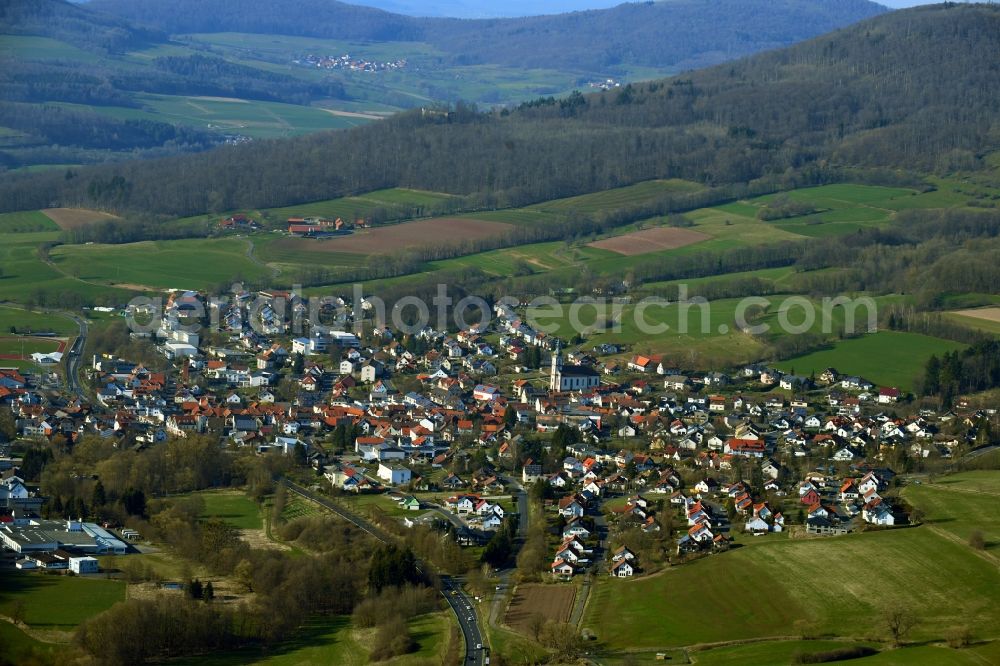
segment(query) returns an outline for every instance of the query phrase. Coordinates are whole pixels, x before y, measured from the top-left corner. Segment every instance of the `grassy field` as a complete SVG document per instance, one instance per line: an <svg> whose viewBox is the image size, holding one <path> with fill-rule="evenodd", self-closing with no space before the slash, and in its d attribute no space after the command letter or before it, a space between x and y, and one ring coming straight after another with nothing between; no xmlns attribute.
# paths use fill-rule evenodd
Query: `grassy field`
<svg viewBox="0 0 1000 666"><path fill-rule="evenodd" d="M0 333L0 356L17 355L22 358L28 358L34 353L49 353L57 351L60 345L60 341L44 338L36 338L23 336L7 337Z"/></svg>
<svg viewBox="0 0 1000 666"><path fill-rule="evenodd" d="M334 663L340 666L360 666L368 664L376 629L354 629L348 616L318 617L306 625L295 638L282 644L266 655L259 650L241 650L204 656L189 660L171 661L175 665L208 666L239 666L252 664L262 666L326 666ZM442 612L423 615L412 619L409 624L411 635L418 644L417 650L413 653L384 662L392 666L420 666L442 663L446 651L451 619L447 613Z"/></svg>
<svg viewBox="0 0 1000 666"><path fill-rule="evenodd" d="M359 195L271 209L265 211L281 223L289 217L296 216L308 217L312 216L333 219L339 217L350 221L370 215L378 208L387 211L390 215L395 212L401 213L405 209L429 206L453 198L450 194L398 188L389 188Z"/></svg>
<svg viewBox="0 0 1000 666"><path fill-rule="evenodd" d="M124 582L95 578L85 578L35 573L5 572L0 590L0 614L10 615L13 603L17 600L23 600L25 607L25 621L34 628L70 630L84 620L105 610L115 603L125 599L125 586Z"/></svg>
<svg viewBox="0 0 1000 666"><path fill-rule="evenodd" d="M602 577L595 588L582 626L592 628L610 648L666 647L794 634L807 630L822 635L882 639L878 618L885 607L898 604L915 610L922 620L912 633L913 640L938 639L951 627L968 626L977 637L994 637L1000 614L1000 576L995 565L977 556L968 546L944 537L925 527L859 534L829 539L779 540L739 549L666 571L654 577L625 582Z"/></svg>
<svg viewBox="0 0 1000 666"><path fill-rule="evenodd" d="M7 663L16 664L26 664L69 663L72 658L73 649L65 645L58 645L37 640L26 634L21 629L6 621L0 620L0 649L2 649L2 657Z"/></svg>
<svg viewBox="0 0 1000 666"><path fill-rule="evenodd" d="M259 506L242 492L233 490L212 490L196 493L204 502L203 519L213 519L222 520L240 529L260 529L264 526Z"/></svg>
<svg viewBox="0 0 1000 666"><path fill-rule="evenodd" d="M816 640L812 641L780 641L762 642L693 652L697 664L707 666L742 666L748 664L791 664L797 654L811 654L855 645L849 642L839 641ZM888 649L883 646L861 643L857 645L869 645L881 650L878 654L845 662L850 664L908 666L971 666L997 662L1000 657L1000 642L991 642L960 650L939 646L909 646L898 649ZM613 660L605 662L613 665Z"/></svg>
<svg viewBox="0 0 1000 666"><path fill-rule="evenodd" d="M925 363L932 354L940 355L946 352L964 348L962 344L918 334L892 331L882 331L877 333L835 343L832 347L777 363L778 368L787 371L794 369L796 373L807 376L814 371L818 374L828 367L833 367L843 374L859 375L880 386L893 386L905 391L913 390L913 381L922 374Z"/></svg>
<svg viewBox="0 0 1000 666"><path fill-rule="evenodd" d="M40 211L19 211L21 212L0 213L0 233L15 233L56 231L60 230L54 221Z"/></svg>
<svg viewBox="0 0 1000 666"><path fill-rule="evenodd" d="M0 305L0 337L11 333L11 327L15 327L19 332L51 332L61 336L74 336L78 331L76 324L68 318L60 315L49 314L41 312L33 312L18 308L4 306Z"/></svg>
<svg viewBox="0 0 1000 666"><path fill-rule="evenodd" d="M970 535L976 530L983 534L986 546L984 554L1000 564L1000 516L995 509L1000 501L1000 473L993 471L971 471L936 479L934 483L910 484L904 490L903 495L910 503L923 509L925 513L924 522L931 529L951 536L959 542L968 542Z"/></svg>
<svg viewBox="0 0 1000 666"><path fill-rule="evenodd" d="M52 250L53 263L63 272L85 281L111 285L124 285L134 289L146 288L151 289L177 288L182 289L206 289L244 279L254 279L271 275L271 270L247 258L248 244L245 240L233 238L217 239L190 239L170 241L149 241L118 245L66 245Z"/></svg>

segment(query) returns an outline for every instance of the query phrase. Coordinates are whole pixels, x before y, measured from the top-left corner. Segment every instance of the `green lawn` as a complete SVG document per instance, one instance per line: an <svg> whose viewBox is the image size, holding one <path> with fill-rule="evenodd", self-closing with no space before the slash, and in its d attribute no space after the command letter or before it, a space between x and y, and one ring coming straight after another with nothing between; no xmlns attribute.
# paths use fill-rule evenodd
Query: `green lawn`
<svg viewBox="0 0 1000 666"><path fill-rule="evenodd" d="M24 573L11 571L4 573L0 590L0 613L9 616L15 600L23 600L25 607L25 620L31 627L70 630L85 620L105 610L117 602L125 599L125 586L124 582L97 578L85 578L62 575L47 575L39 573Z"/></svg>
<svg viewBox="0 0 1000 666"><path fill-rule="evenodd" d="M859 375L878 385L897 387L905 391L912 390L914 380L922 374L925 363L932 354L941 355L946 352L964 348L962 344L918 334L892 331L882 331L877 333L838 342L829 348L777 363L778 368L787 371L795 370L800 375L818 374L828 367L835 367L840 374Z"/></svg>
<svg viewBox="0 0 1000 666"><path fill-rule="evenodd" d="M995 638L1000 614L1000 575L995 564L978 557L968 546L950 540L925 527L865 533L829 539L781 540L735 550L672 569L647 579L620 581L602 577L595 588L582 626L593 629L610 649L668 647L711 642L796 634L806 630L823 635L881 638L877 620L885 607L898 604L915 610L921 621L910 636L915 640L940 639L951 627L968 626L977 638Z"/></svg>

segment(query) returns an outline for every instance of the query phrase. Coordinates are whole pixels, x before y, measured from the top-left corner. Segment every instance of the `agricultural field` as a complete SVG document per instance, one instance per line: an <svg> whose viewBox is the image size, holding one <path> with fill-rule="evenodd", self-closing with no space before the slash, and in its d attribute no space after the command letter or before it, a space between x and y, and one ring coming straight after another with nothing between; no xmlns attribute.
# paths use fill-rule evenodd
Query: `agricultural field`
<svg viewBox="0 0 1000 666"><path fill-rule="evenodd" d="M255 279L271 275L271 270L248 257L250 246L247 241L235 238L216 239L189 239L169 241L148 241L118 245L63 245L53 250L51 254L54 266L64 273L82 281L137 290L149 290L170 288L203 290L242 279Z"/></svg>
<svg viewBox="0 0 1000 666"><path fill-rule="evenodd" d="M553 212L597 213L626 206L645 203L667 194L688 194L704 189L699 183L677 179L644 181L633 185L536 204L530 208Z"/></svg>
<svg viewBox="0 0 1000 666"><path fill-rule="evenodd" d="M63 102L58 105L69 108L84 109L117 119L149 120L193 127L229 135L235 134L258 138L277 138L295 136L320 131L347 128L371 122L368 118L336 115L323 108L275 102L234 98L141 93L134 96L143 108L104 106L88 106Z"/></svg>
<svg viewBox="0 0 1000 666"><path fill-rule="evenodd" d="M72 208L49 208L41 211L44 215L50 219L62 230L70 230L98 222L119 219L115 216L99 211L86 209Z"/></svg>
<svg viewBox="0 0 1000 666"><path fill-rule="evenodd" d="M626 256L640 255L663 250L670 250L694 244L710 238L707 234L687 229L668 227L656 227L626 234L607 238L589 243L590 247L607 250Z"/></svg>
<svg viewBox="0 0 1000 666"><path fill-rule="evenodd" d="M456 245L466 241L474 241L500 237L512 227L506 223L459 218L434 218L399 224L359 230L347 235L322 239L286 238L270 244L278 252L301 249L314 253L323 252L357 254L366 256L389 253L415 247Z"/></svg>
<svg viewBox="0 0 1000 666"><path fill-rule="evenodd" d="M21 303L30 303L41 290L52 294L73 293L92 299L126 294L127 292L84 282L66 275L40 257L37 249L40 244L58 241L60 231L56 230L16 233L0 233L0 299Z"/></svg>
<svg viewBox="0 0 1000 666"><path fill-rule="evenodd" d="M5 572L0 590L0 614L10 616L13 603L18 600L24 601L25 622L33 628L69 631L85 620L105 610L117 602L125 599L125 586L124 582L91 577L87 578L61 575L53 576L37 573Z"/></svg>
<svg viewBox="0 0 1000 666"><path fill-rule="evenodd" d="M59 227L51 218L40 211L22 211L20 212L0 213L0 233L7 234L35 232L58 231Z"/></svg>
<svg viewBox="0 0 1000 666"><path fill-rule="evenodd" d="M267 209L261 212L283 224L287 218L296 216L305 217L321 217L330 219L341 218L351 221L371 215L376 210L383 210L391 217L393 213L400 214L411 208L432 207L455 197L449 194L400 188L391 188L358 195L279 208Z"/></svg>
<svg viewBox="0 0 1000 666"><path fill-rule="evenodd" d="M1000 334L1000 307L985 307L959 310L946 313L946 316L956 322L991 333Z"/></svg>
<svg viewBox="0 0 1000 666"><path fill-rule="evenodd" d="M518 586L506 613L504 623L516 630L526 634L530 632L532 616L539 614L546 620L557 622L568 622L573 609L577 587L568 585L523 584Z"/></svg>
<svg viewBox="0 0 1000 666"><path fill-rule="evenodd" d="M806 376L813 372L818 374L828 367L835 367L840 374L859 375L878 385L896 387L904 391L912 391L915 381L923 371L923 367L929 357L964 348L963 344L919 334L893 331L882 331L857 338L838 341L828 348L774 364L778 369Z"/></svg>
<svg viewBox="0 0 1000 666"><path fill-rule="evenodd" d="M940 533L962 543L967 543L973 532L981 532L986 545L982 555L1000 565L1000 517L995 509L1000 501L1000 471L970 471L935 479L933 483L910 484L903 490L903 498L924 511L924 524L927 528Z"/></svg>
<svg viewBox="0 0 1000 666"><path fill-rule="evenodd" d="M879 638L878 619L885 608L895 604L916 610L920 620L910 638L915 641L940 639L950 628L968 626L976 638L994 638L1000 614L1000 579L995 562L986 562L966 545L942 536L926 527L854 534L843 537L777 540L742 548L667 570L661 574L625 582L603 577L595 585L582 626L592 629L609 649L669 647L812 632L816 634L862 639Z"/></svg>

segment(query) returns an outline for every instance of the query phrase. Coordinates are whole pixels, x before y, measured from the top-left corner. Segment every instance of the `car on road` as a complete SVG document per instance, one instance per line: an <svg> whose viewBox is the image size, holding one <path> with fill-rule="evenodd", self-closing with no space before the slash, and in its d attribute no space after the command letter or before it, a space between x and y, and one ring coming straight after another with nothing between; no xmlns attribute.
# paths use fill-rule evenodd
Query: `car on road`
<svg viewBox="0 0 1000 666"><path fill-rule="evenodd" d="M483 646L482 645L480 642L476 647L477 650L481 650Z"/></svg>

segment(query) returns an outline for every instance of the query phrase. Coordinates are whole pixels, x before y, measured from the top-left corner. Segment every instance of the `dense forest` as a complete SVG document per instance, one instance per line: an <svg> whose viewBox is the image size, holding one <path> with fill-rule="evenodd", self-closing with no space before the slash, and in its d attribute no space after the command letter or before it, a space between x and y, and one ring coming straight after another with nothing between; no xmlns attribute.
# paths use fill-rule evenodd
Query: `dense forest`
<svg viewBox="0 0 1000 666"><path fill-rule="evenodd" d="M166 40L165 33L133 25L124 20L59 0L0 0L0 24L3 34L18 35L37 35L71 43L80 48L106 53L118 53Z"/></svg>
<svg viewBox="0 0 1000 666"><path fill-rule="evenodd" d="M540 67L611 73L626 66L674 67L680 69L703 66L800 41L884 12L885 8L866 0L841 0L834 3L815 0L674 0L667 2L625 3L610 9L510 19L470 20L415 18L328 0L292 0L278 4L259 0L169 0L93 0L92 8L138 23L144 22L169 33L236 32L294 35L363 41L412 41L429 43L461 64L499 64L527 68Z"/></svg>
<svg viewBox="0 0 1000 666"><path fill-rule="evenodd" d="M891 13L792 47L662 81L627 86L619 90L527 104L518 110L484 113L462 103L447 111L426 109L399 115L376 126L222 148L192 156L75 170L70 178L54 173L9 179L0 186L0 210L44 208L50 202L165 215L187 215L210 211L274 207L397 186L464 194L474 207L504 207L605 189L653 178L681 177L712 185L793 179L803 184L823 182L823 174L836 165L917 169L927 171L978 168L982 155L1000 142L992 127L1000 109L1000 69L983 66L982 54L1000 50L1000 8L984 5L941 5ZM109 205L89 196L93 184L121 178L122 194Z"/></svg>

